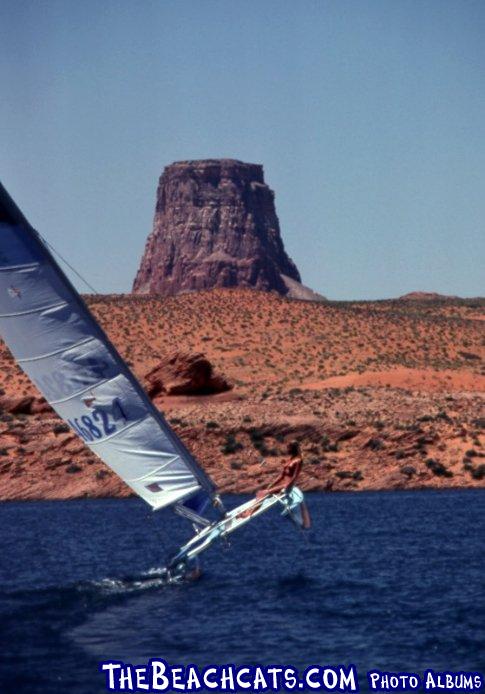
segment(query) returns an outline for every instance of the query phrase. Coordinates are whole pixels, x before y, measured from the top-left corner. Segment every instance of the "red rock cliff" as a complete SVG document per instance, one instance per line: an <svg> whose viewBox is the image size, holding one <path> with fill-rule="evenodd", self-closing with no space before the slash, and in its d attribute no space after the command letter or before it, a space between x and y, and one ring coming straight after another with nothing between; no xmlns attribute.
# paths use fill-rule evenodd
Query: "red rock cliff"
<svg viewBox="0 0 485 694"><path fill-rule="evenodd" d="M263 166L224 159L177 162L166 167L159 181L153 230L148 238L145 250L133 287L134 292L173 295L183 292L218 287L246 287L292 295L295 284L300 282L300 275L295 265L285 252L275 209L273 191L264 183Z"/></svg>

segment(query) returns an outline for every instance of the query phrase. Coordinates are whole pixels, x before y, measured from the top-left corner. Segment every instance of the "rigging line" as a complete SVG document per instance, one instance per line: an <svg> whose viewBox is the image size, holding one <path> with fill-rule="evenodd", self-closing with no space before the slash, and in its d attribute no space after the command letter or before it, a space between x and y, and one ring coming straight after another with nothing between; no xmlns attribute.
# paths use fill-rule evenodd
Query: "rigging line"
<svg viewBox="0 0 485 694"><path fill-rule="evenodd" d="M95 288L70 264L46 239L41 236L43 243L49 248L69 267L71 271L75 273L80 280L85 283L85 284L95 295L99 294Z"/></svg>

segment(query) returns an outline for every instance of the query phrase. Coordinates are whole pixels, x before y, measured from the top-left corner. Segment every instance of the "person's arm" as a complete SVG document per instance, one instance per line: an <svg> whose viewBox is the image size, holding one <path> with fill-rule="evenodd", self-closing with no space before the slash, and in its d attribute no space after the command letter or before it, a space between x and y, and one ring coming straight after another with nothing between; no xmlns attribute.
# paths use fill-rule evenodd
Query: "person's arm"
<svg viewBox="0 0 485 694"><path fill-rule="evenodd" d="M279 491L279 487L281 483L285 477L285 470L283 470L278 476L275 480L266 487L258 492L257 491L256 498L261 498L276 491Z"/></svg>

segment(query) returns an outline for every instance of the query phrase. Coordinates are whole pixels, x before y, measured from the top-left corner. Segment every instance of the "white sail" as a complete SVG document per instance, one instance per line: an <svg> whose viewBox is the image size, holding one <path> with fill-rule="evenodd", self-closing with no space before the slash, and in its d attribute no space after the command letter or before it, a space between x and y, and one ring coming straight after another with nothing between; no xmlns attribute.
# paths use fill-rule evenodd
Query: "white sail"
<svg viewBox="0 0 485 694"><path fill-rule="evenodd" d="M21 366L56 411L100 458L108 465L141 497L155 509L188 499L203 492L206 497L214 492L213 484L155 407L110 342L35 230L28 223L0 184L0 334Z"/></svg>

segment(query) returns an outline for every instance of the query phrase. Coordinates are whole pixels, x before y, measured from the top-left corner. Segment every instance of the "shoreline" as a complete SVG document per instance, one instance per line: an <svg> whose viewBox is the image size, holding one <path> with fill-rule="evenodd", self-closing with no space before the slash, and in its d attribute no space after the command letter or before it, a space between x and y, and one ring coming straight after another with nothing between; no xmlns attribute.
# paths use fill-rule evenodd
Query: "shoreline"
<svg viewBox="0 0 485 694"><path fill-rule="evenodd" d="M467 486L426 486L399 488L363 489L340 489L336 490L314 489L307 491L303 490L306 497L312 498L313 496L325 494L333 496L348 495L356 496L369 494L372 495L387 495L393 493L399 494L433 492L440 493L469 491L474 492L478 491L485 492L485 486ZM55 497L12 498L0 499L0 504L25 504L43 502L61 503L65 502L92 501L138 500L146 507L147 512L151 508L146 504L135 494L129 495L107 496L79 496L63 498ZM252 494L247 492L231 492L222 493L222 497L252 496Z"/></svg>

